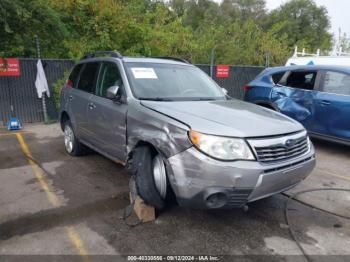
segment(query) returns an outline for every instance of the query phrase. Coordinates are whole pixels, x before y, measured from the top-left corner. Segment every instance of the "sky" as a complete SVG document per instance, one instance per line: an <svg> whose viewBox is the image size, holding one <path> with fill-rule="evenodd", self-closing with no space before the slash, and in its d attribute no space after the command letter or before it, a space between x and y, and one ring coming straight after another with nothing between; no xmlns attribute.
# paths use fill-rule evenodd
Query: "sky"
<svg viewBox="0 0 350 262"><path fill-rule="evenodd" d="M315 0L316 4L320 6L324 6L327 8L329 17L330 17L332 25L331 32L337 36L338 36L338 29L339 27L343 30L341 31L346 33L349 38L350 36L350 23L348 18L350 7L350 0ZM270 10L278 7L289 0L265 0L268 9Z"/></svg>

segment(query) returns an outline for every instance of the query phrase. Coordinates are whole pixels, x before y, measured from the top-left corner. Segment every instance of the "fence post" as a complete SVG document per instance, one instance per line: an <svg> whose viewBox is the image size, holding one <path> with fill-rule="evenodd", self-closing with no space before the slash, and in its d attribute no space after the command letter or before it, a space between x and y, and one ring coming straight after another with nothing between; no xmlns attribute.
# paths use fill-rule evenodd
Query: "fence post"
<svg viewBox="0 0 350 262"><path fill-rule="evenodd" d="M48 118L46 102L46 93L45 91L42 95L42 106L44 118L44 122L46 123L48 122ZM37 55L38 59L41 59L40 44L39 39L37 35L35 35L36 45L37 51Z"/></svg>
<svg viewBox="0 0 350 262"><path fill-rule="evenodd" d="M211 51L211 55L210 68L210 76L213 80L214 61L215 59L215 50L217 46L216 44L212 49Z"/></svg>

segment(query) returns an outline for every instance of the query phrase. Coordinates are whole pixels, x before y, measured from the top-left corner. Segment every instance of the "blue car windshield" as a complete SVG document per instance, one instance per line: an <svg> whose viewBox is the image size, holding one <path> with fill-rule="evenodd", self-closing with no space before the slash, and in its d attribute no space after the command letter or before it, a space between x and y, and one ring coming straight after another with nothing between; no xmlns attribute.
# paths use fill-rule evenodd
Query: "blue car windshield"
<svg viewBox="0 0 350 262"><path fill-rule="evenodd" d="M126 70L133 94L139 99L149 100L170 101L216 100L225 100L226 98L224 93L220 87L207 75L199 69L193 66L168 64L154 63L126 62L125 65Z"/></svg>

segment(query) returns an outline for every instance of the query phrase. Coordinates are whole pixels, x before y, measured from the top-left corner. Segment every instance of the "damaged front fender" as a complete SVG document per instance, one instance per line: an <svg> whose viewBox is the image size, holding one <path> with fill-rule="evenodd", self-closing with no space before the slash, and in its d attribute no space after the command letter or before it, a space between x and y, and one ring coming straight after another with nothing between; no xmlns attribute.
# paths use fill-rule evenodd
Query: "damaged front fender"
<svg viewBox="0 0 350 262"><path fill-rule="evenodd" d="M142 106L138 101L133 101L134 105L129 108L127 120L127 155L129 156L138 143L145 142L152 145L162 154L164 158L168 158L185 150L191 147L192 145L188 137L188 131L191 129L186 125L178 121L153 110Z"/></svg>

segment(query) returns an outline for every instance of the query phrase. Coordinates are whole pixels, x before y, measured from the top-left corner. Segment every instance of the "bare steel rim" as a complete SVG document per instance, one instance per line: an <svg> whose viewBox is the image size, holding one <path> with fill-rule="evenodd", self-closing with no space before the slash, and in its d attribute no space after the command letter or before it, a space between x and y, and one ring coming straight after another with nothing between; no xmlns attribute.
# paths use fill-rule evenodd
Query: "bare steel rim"
<svg viewBox="0 0 350 262"><path fill-rule="evenodd" d="M158 155L154 157L153 162L153 175L156 187L160 195L163 199L165 199L167 191L167 185L166 172L164 162L161 156L159 155Z"/></svg>
<svg viewBox="0 0 350 262"><path fill-rule="evenodd" d="M67 152L71 153L73 151L74 139L74 134L72 129L69 125L65 125L64 132L64 139L65 147L67 151Z"/></svg>

